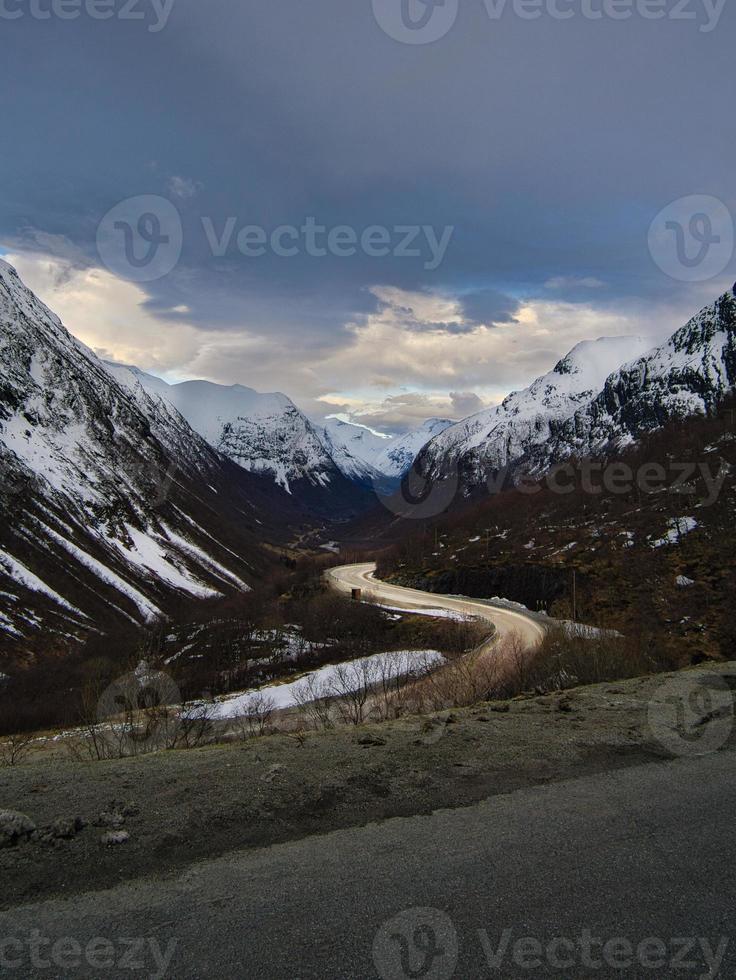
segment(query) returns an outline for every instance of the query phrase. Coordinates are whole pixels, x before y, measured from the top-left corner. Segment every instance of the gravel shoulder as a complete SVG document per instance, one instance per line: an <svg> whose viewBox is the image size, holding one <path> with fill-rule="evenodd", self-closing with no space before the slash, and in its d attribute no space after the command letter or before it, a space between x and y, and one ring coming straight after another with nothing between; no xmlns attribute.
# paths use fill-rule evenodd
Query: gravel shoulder
<svg viewBox="0 0 736 980"><path fill-rule="evenodd" d="M652 728L649 704L665 702L672 684L707 688L710 682L728 692L736 682L736 662L701 666L675 675L661 675L574 689L561 694L522 698L373 725L308 734L303 742L283 734L230 744L92 764L42 752L16 767L0 769L0 809L17 810L31 819L40 832L0 851L1 909L45 898L104 888L139 877L173 875L190 864L238 849L261 847L398 816L424 815L438 809L462 807L522 788L634 765L653 764L677 755L682 743ZM723 698L718 711L705 711L696 731L706 738L713 726L721 726L710 744L718 749L733 744L733 713L724 718Z"/></svg>

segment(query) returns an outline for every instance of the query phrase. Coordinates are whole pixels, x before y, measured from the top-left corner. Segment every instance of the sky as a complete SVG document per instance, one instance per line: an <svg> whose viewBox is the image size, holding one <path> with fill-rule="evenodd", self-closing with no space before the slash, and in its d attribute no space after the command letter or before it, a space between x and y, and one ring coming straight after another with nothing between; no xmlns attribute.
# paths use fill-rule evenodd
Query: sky
<svg viewBox="0 0 736 980"><path fill-rule="evenodd" d="M0 0L0 251L77 336L99 353L175 380L195 378L285 392L314 419L336 413L385 431L402 432L430 416L460 418L495 402L547 370L580 339L632 333L661 340L734 282L733 217L736 213L733 43L736 8L714 0L465 0L319 0L57 0Z"/></svg>

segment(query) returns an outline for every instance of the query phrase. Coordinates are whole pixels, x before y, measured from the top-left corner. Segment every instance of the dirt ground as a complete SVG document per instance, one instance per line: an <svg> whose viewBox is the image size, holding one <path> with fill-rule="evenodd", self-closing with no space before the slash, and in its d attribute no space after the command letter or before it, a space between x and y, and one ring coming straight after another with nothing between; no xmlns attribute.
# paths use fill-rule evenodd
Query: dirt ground
<svg viewBox="0 0 736 980"><path fill-rule="evenodd" d="M14 846L0 848L0 907L6 908L41 898L110 886L125 879L179 872L190 863L241 848L257 847L388 818L462 806L523 787L619 767L649 763L692 751L699 737L710 750L734 743L731 690L736 686L735 662L694 668L690 671L579 688L561 694L521 698L373 725L308 734L303 742L283 734L230 744L105 762L78 762L60 753L39 753L18 766L0 769L0 808L25 813L40 831ZM673 693L701 714L690 721L694 735L685 741L673 730L668 709ZM126 842L111 846L100 842L109 832L128 834ZM61 819L70 829L50 834L46 829Z"/></svg>

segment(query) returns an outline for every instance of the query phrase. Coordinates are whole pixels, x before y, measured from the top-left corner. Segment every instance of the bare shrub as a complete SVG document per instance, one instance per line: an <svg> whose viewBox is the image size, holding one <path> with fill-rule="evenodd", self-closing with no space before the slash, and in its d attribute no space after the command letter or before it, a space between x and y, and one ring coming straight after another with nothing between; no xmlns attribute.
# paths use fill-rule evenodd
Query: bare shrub
<svg viewBox="0 0 736 980"><path fill-rule="evenodd" d="M267 735L271 732L271 720L276 707L276 700L263 692L255 692L245 704L245 711L234 719L234 726L241 740L245 741L255 737Z"/></svg>
<svg viewBox="0 0 736 980"><path fill-rule="evenodd" d="M329 684L329 691L335 699L338 712L343 722L357 726L363 723L370 692L378 677L377 664L370 659L351 663L338 665Z"/></svg>
<svg viewBox="0 0 736 980"><path fill-rule="evenodd" d="M203 702L195 706L179 712L175 710L172 718L170 708L159 708L157 722L162 725L162 730L167 737L165 747L171 749L188 748L195 748L212 740L213 722L213 706L209 703Z"/></svg>
<svg viewBox="0 0 736 980"><path fill-rule="evenodd" d="M328 729L334 727L333 713L330 702L332 694L330 687L324 680L320 680L314 675L308 675L294 688L293 697L299 713L307 727L312 727L318 729Z"/></svg>
<svg viewBox="0 0 736 980"><path fill-rule="evenodd" d="M34 739L33 736L27 733L17 733L0 740L0 766L5 767L11 767L20 764L28 755L32 751Z"/></svg>
<svg viewBox="0 0 736 980"><path fill-rule="evenodd" d="M534 652L524 676L524 689L542 692L633 677L669 669L672 665L667 656L645 642L609 631L590 631L583 627L576 629L559 626L548 630L542 642Z"/></svg>

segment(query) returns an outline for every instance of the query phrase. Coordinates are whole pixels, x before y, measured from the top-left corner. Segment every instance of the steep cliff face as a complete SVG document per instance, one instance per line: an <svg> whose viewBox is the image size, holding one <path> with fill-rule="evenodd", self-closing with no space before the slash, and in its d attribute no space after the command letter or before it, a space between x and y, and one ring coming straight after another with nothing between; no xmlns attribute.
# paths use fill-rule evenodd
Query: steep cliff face
<svg viewBox="0 0 736 980"><path fill-rule="evenodd" d="M402 436L398 437L385 447L383 451L376 460L376 466L387 476L399 479L409 471L418 453L434 438L454 425L453 421L439 418L432 418L427 420L421 425Z"/></svg>
<svg viewBox="0 0 736 980"><path fill-rule="evenodd" d="M132 390L139 388L156 395L175 408L210 446L249 472L267 477L305 506L325 515L346 516L359 511L369 503L365 495L340 468L330 454L320 432L286 395L279 393L261 393L241 385L224 386L204 381L189 381L172 385L135 367L107 364L109 369L120 383Z"/></svg>
<svg viewBox="0 0 736 980"><path fill-rule="evenodd" d="M434 480L459 473L462 485L467 488L481 485L490 474L507 466L548 441L559 423L567 419L580 407L587 404L601 389L608 374L618 366L627 353L645 351L648 345L646 340L638 337L600 338L580 343L547 374L537 379L527 388L511 394L499 405L470 417L444 430L423 448L417 459L417 467L422 474Z"/></svg>
<svg viewBox="0 0 736 980"><path fill-rule="evenodd" d="M553 426L550 440L534 458L539 464L548 465L574 454L593 455L609 448L618 450L669 421L711 413L736 384L736 296L726 293L713 304L705 308L662 345L625 364L609 376L599 394L569 418Z"/></svg>
<svg viewBox="0 0 736 980"><path fill-rule="evenodd" d="M598 455L609 450L617 451L670 421L711 413L736 384L736 296L727 293L675 332L665 344L649 349L642 338L608 338L579 344L548 374L536 380L528 389L511 394L502 404L446 429L421 451L415 464L420 474L434 480L458 477L463 493L472 493L497 471L522 465L537 473L569 457ZM617 367L616 361L633 351L638 355Z"/></svg>
<svg viewBox="0 0 736 980"><path fill-rule="evenodd" d="M172 405L139 385L130 388L119 384L90 350L69 334L57 317L28 290L11 267L0 261L0 649L10 644L30 652L36 643L71 645L92 632L143 623L160 617L177 604L247 590L266 561L258 539L284 533L301 518L288 497L220 456L194 431Z"/></svg>

